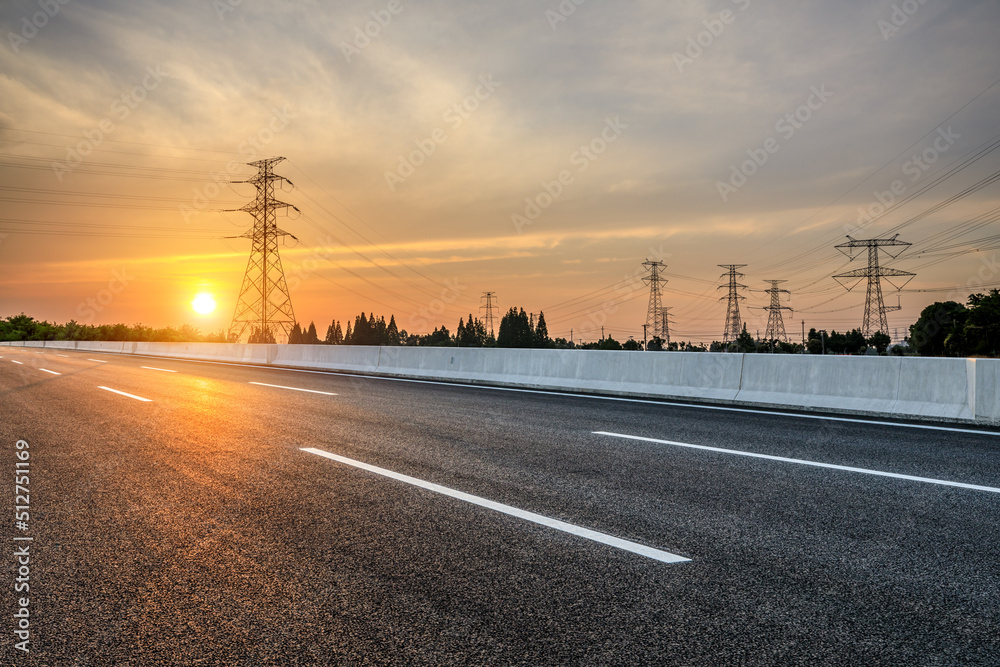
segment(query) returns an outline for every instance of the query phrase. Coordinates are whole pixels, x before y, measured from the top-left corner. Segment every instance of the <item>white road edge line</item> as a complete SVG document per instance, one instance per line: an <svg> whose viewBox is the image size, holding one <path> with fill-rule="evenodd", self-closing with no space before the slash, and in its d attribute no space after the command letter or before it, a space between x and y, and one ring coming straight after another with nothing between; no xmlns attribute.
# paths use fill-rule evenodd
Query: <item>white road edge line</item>
<svg viewBox="0 0 1000 667"><path fill-rule="evenodd" d="M174 370L157 368L153 367L142 366L139 368L145 369L164 372L168 372L175 373L179 371Z"/></svg>
<svg viewBox="0 0 1000 667"><path fill-rule="evenodd" d="M108 363L108 362L104 360L88 359L86 360L99 363Z"/></svg>
<svg viewBox="0 0 1000 667"><path fill-rule="evenodd" d="M61 373L42 368L39 368L40 371L56 375L61 375Z"/></svg>
<svg viewBox="0 0 1000 667"><path fill-rule="evenodd" d="M148 399L114 389L104 386L99 386L98 388L127 397L144 402L152 402L152 399Z"/></svg>
<svg viewBox="0 0 1000 667"><path fill-rule="evenodd" d="M1000 488L963 483L860 468L790 458L722 448L623 434L599 431L593 432L593 434L681 447L790 463L893 478L987 492L1000 493Z"/></svg>
<svg viewBox="0 0 1000 667"><path fill-rule="evenodd" d="M336 396L339 394L321 391L298 388L278 385L255 382L248 382L250 384L275 388L279 388L304 392L313 393L331 396Z"/></svg>
<svg viewBox="0 0 1000 667"><path fill-rule="evenodd" d="M384 476L476 505L597 542L666 563L690 562L688 558L564 522L486 499L371 465L314 448L299 448L303 451Z"/></svg>

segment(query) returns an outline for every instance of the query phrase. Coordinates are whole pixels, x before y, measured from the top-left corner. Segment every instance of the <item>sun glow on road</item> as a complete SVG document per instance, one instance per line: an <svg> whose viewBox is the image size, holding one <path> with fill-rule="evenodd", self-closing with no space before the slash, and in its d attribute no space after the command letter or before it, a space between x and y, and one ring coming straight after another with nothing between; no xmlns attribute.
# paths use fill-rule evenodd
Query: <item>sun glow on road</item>
<svg viewBox="0 0 1000 667"><path fill-rule="evenodd" d="M216 307L216 303L213 296L207 293L201 293L196 295L191 304L194 311L200 314L205 315L212 313Z"/></svg>

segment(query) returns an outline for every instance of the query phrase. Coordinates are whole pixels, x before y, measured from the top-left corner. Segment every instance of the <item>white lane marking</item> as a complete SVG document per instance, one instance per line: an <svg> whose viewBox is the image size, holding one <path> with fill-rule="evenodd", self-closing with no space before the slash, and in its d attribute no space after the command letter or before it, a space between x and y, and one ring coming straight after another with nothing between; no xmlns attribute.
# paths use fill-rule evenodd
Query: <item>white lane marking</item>
<svg viewBox="0 0 1000 667"><path fill-rule="evenodd" d="M40 371L56 375L61 375L61 373L42 368L39 368Z"/></svg>
<svg viewBox="0 0 1000 667"><path fill-rule="evenodd" d="M179 371L174 370L157 368L153 367L142 366L139 368L145 369L164 372L168 372L175 373Z"/></svg>
<svg viewBox="0 0 1000 667"><path fill-rule="evenodd" d="M70 355L59 354L54 355L57 356L64 357L68 358L69 356Z"/></svg>
<svg viewBox="0 0 1000 667"><path fill-rule="evenodd" d="M256 382L248 382L251 384L275 388L279 388L304 392L334 396L339 395L335 393L313 390L292 387Z"/></svg>
<svg viewBox="0 0 1000 667"><path fill-rule="evenodd" d="M688 558L571 524L442 486L314 448L300 448L307 452L444 495L532 522L656 560L667 563L690 562Z"/></svg>
<svg viewBox="0 0 1000 667"><path fill-rule="evenodd" d="M685 443L632 435L595 431L594 434L682 447L735 455L797 464L900 479L987 492L1000 493L1000 488L963 483L860 468L790 458L778 456Z"/></svg>
<svg viewBox="0 0 1000 667"><path fill-rule="evenodd" d="M152 402L152 399L148 399L114 389L107 387L103 386L99 386L98 388L111 392L124 396L137 400L145 402Z"/></svg>
<svg viewBox="0 0 1000 667"><path fill-rule="evenodd" d="M19 365L23 365L23 362L18 361L14 360L10 360L14 363Z"/></svg>
<svg viewBox="0 0 1000 667"><path fill-rule="evenodd" d="M599 400L626 402L664 406L733 412L852 423L921 429L992 436L1000 436L1000 431L994 431L875 420L832 416L817 414L798 413L691 403L683 403L675 401L606 396L565 392L470 384L445 381L425 380L367 375L334 371L327 371L287 368L254 364L248 364L187 359L183 359L184 362L263 369L267 370L339 376L375 380L428 384L446 387L456 387L500 391L527 393ZM145 355L130 355L135 357L158 358Z"/></svg>
<svg viewBox="0 0 1000 667"><path fill-rule="evenodd" d="M88 359L86 360L99 363L108 363L108 362L104 360Z"/></svg>

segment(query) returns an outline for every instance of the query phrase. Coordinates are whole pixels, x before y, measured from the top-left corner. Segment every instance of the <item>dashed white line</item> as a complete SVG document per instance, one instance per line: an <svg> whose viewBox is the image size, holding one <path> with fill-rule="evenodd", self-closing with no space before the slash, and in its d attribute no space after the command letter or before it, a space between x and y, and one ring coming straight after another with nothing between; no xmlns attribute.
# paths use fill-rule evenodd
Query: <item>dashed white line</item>
<svg viewBox="0 0 1000 667"><path fill-rule="evenodd" d="M139 368L145 369L164 372L168 372L175 373L179 371L174 370L166 369L151 367L142 366Z"/></svg>
<svg viewBox="0 0 1000 667"><path fill-rule="evenodd" d="M345 464L476 505L597 542L666 563L688 562L690 559L661 550L581 527L459 491L341 456L315 448L301 448L301 450Z"/></svg>
<svg viewBox="0 0 1000 667"><path fill-rule="evenodd" d="M23 362L22 362L15 360L10 360L14 363L19 365L23 365Z"/></svg>
<svg viewBox="0 0 1000 667"><path fill-rule="evenodd" d="M59 354L54 355L56 356L68 358L69 356L70 355Z"/></svg>
<svg viewBox="0 0 1000 667"><path fill-rule="evenodd" d="M99 386L98 388L114 393L137 400L145 402L152 402L152 399L148 399L131 394L104 386Z"/></svg>
<svg viewBox="0 0 1000 667"><path fill-rule="evenodd" d="M279 388L304 392L333 396L337 396L339 394L321 391L284 386L255 382L248 382L250 384L275 388Z"/></svg>
<svg viewBox="0 0 1000 667"><path fill-rule="evenodd" d="M108 363L108 362L104 360L88 359L86 360L98 363Z"/></svg>
<svg viewBox="0 0 1000 667"><path fill-rule="evenodd" d="M790 458L771 455L692 444L652 438L607 432L595 431L594 434L682 447L748 457L764 459L810 466L900 479L987 492L1000 493L1000 488L963 483L860 468Z"/></svg>
<svg viewBox="0 0 1000 667"><path fill-rule="evenodd" d="M61 373L42 368L39 368L40 371L56 375L61 375Z"/></svg>

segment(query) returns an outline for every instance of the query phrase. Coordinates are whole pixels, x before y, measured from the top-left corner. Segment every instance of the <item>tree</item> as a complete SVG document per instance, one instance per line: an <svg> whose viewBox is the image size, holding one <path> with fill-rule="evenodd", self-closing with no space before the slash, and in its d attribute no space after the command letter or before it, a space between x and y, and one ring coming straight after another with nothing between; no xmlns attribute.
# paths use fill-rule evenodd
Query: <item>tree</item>
<svg viewBox="0 0 1000 667"><path fill-rule="evenodd" d="M1000 290L992 289L988 295L978 294L970 295L968 301L969 309L963 330L964 355L996 356L1000 355Z"/></svg>
<svg viewBox="0 0 1000 667"><path fill-rule="evenodd" d="M756 342L747 330L746 324L744 323L740 334L736 341L736 347L739 352L748 353L756 351Z"/></svg>
<svg viewBox="0 0 1000 667"><path fill-rule="evenodd" d="M314 322L311 322L307 331L303 337L303 344L319 344L318 333Z"/></svg>
<svg viewBox="0 0 1000 667"><path fill-rule="evenodd" d="M292 328L289 334L288 340L288 344L303 344L303 333L299 323L296 322Z"/></svg>
<svg viewBox="0 0 1000 667"><path fill-rule="evenodd" d="M540 348L547 348L552 346L552 342L548 334L547 327L544 316L544 313L540 311L538 319L534 331L534 346Z"/></svg>
<svg viewBox="0 0 1000 667"><path fill-rule="evenodd" d="M389 323L386 330L386 339L385 344L394 346L399 345L401 336L394 318L391 314Z"/></svg>
<svg viewBox="0 0 1000 667"><path fill-rule="evenodd" d="M534 334L528 316L522 307L519 312L512 306L501 321L497 337L497 346L509 348L528 348L533 346L534 340Z"/></svg>
<svg viewBox="0 0 1000 667"><path fill-rule="evenodd" d="M965 306L953 301L936 302L924 308L916 322L909 327L909 342L912 349L922 356L942 356L946 353L945 346L945 340L951 335L962 331L969 316L969 311Z"/></svg>
<svg viewBox="0 0 1000 667"><path fill-rule="evenodd" d="M326 344L342 344L344 338L340 323L334 319L328 328L325 340Z"/></svg>
<svg viewBox="0 0 1000 667"><path fill-rule="evenodd" d="M631 338L622 345L622 349L628 351L638 351L642 350L642 344L632 338Z"/></svg>
<svg viewBox="0 0 1000 667"><path fill-rule="evenodd" d="M875 348L880 355L885 355L888 347L891 342L891 338L886 334L882 332L875 332L867 341L868 345Z"/></svg>

